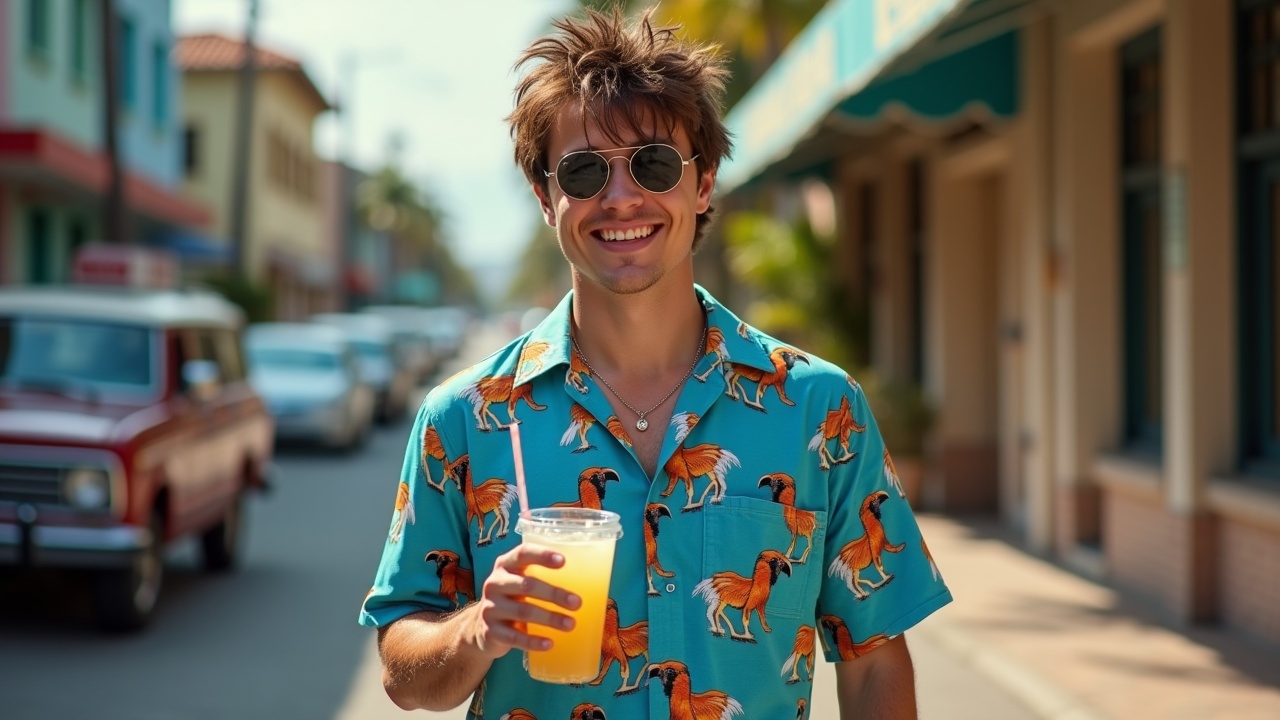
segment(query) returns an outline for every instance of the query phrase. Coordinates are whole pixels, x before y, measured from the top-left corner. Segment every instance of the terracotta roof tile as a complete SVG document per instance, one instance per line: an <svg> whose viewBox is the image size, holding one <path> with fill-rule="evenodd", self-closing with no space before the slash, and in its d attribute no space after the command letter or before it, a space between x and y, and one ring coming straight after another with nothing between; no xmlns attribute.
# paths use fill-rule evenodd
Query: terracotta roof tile
<svg viewBox="0 0 1280 720"><path fill-rule="evenodd" d="M184 36L179 39L175 51L175 64L182 70L203 71L234 70L239 69L243 62L244 54L244 43L221 35L211 33ZM256 66L263 69L302 70L301 63L297 60L258 46L256 50Z"/></svg>
<svg viewBox="0 0 1280 720"><path fill-rule="evenodd" d="M185 35L178 39L174 52L174 63L183 72L204 72L209 71L222 72L239 70L243 63L245 47L242 41L214 33ZM255 65L258 70L274 70L298 73L307 90L325 110L332 107L307 74L300 61L282 54L266 49L259 45L255 47Z"/></svg>

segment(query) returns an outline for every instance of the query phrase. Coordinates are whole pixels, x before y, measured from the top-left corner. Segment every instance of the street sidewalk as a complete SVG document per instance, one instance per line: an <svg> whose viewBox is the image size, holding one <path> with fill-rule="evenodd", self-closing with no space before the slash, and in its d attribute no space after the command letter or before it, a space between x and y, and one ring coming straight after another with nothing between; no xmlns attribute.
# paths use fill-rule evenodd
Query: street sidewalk
<svg viewBox="0 0 1280 720"><path fill-rule="evenodd" d="M1276 720L1280 717L1280 650L1217 628L1174 629L1138 600L1025 553L995 521L965 520L921 513L919 521L931 551L956 600L907 634L921 636L955 655L1044 718L1055 720L1091 720L1097 718Z"/></svg>

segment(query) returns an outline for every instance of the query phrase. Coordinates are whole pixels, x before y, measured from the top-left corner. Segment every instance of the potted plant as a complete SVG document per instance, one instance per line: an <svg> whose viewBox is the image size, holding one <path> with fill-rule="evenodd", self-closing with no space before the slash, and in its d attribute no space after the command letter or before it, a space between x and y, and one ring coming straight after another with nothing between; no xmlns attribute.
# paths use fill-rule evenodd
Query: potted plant
<svg viewBox="0 0 1280 720"><path fill-rule="evenodd" d="M913 508L919 509L922 495L928 440L936 419L936 412L921 386L916 383L896 378L881 379L869 374L860 381L892 459L892 463L907 499Z"/></svg>

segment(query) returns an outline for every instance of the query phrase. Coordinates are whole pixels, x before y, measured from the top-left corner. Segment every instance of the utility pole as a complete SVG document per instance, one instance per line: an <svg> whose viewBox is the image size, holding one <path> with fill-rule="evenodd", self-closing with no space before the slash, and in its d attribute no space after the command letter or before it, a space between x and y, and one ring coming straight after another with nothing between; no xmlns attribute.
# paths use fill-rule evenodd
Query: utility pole
<svg viewBox="0 0 1280 720"><path fill-rule="evenodd" d="M247 252L247 225L250 171L256 68L256 47L255 40L260 0L248 0L248 12L243 46L244 52L240 72L239 99L237 104L236 129L236 141L232 179L231 226L231 238L233 249L232 269L235 275L242 278L248 273Z"/></svg>
<svg viewBox="0 0 1280 720"><path fill-rule="evenodd" d="M124 188L124 174L118 136L118 123L121 61L119 47L119 21L116 13L114 0L100 0L103 82L104 104L104 148L108 163L109 177L105 206L104 236L111 243L132 243L134 239L130 232Z"/></svg>

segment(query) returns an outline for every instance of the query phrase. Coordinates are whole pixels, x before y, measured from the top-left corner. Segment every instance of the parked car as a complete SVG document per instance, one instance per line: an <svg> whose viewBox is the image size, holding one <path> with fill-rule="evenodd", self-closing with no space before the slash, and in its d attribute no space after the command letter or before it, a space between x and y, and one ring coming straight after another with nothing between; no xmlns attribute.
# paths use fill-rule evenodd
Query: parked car
<svg viewBox="0 0 1280 720"><path fill-rule="evenodd" d="M386 318L391 324L397 348L402 356L403 364L408 367L415 381L419 384L425 384L439 367L443 358L443 353L434 345L431 330L431 319L429 311L421 306L403 305L375 305L361 308L361 313Z"/></svg>
<svg viewBox="0 0 1280 720"><path fill-rule="evenodd" d="M374 413L374 390L361 377L356 348L341 329L312 323L263 323L250 326L245 336L251 383L266 402L274 418L277 439L315 441L337 449L352 450L360 446L368 436Z"/></svg>
<svg viewBox="0 0 1280 720"><path fill-rule="evenodd" d="M272 456L273 423L267 409L245 377L241 343L242 314L235 306L213 293L119 288L50 287L34 289L0 288L0 565L28 568L58 567L90 571L93 613L101 626L113 629L138 629L151 619L162 586L165 543L192 535L199 540L204 566L211 571L231 570L239 557L242 510L247 490L266 487Z"/></svg>
<svg viewBox="0 0 1280 720"><path fill-rule="evenodd" d="M378 422L385 424L403 416L414 384L409 368L402 363L402 355L395 349L394 332L389 321L376 315L355 313L320 313L311 318L313 322L341 329L356 348L361 375L375 390L375 416Z"/></svg>

